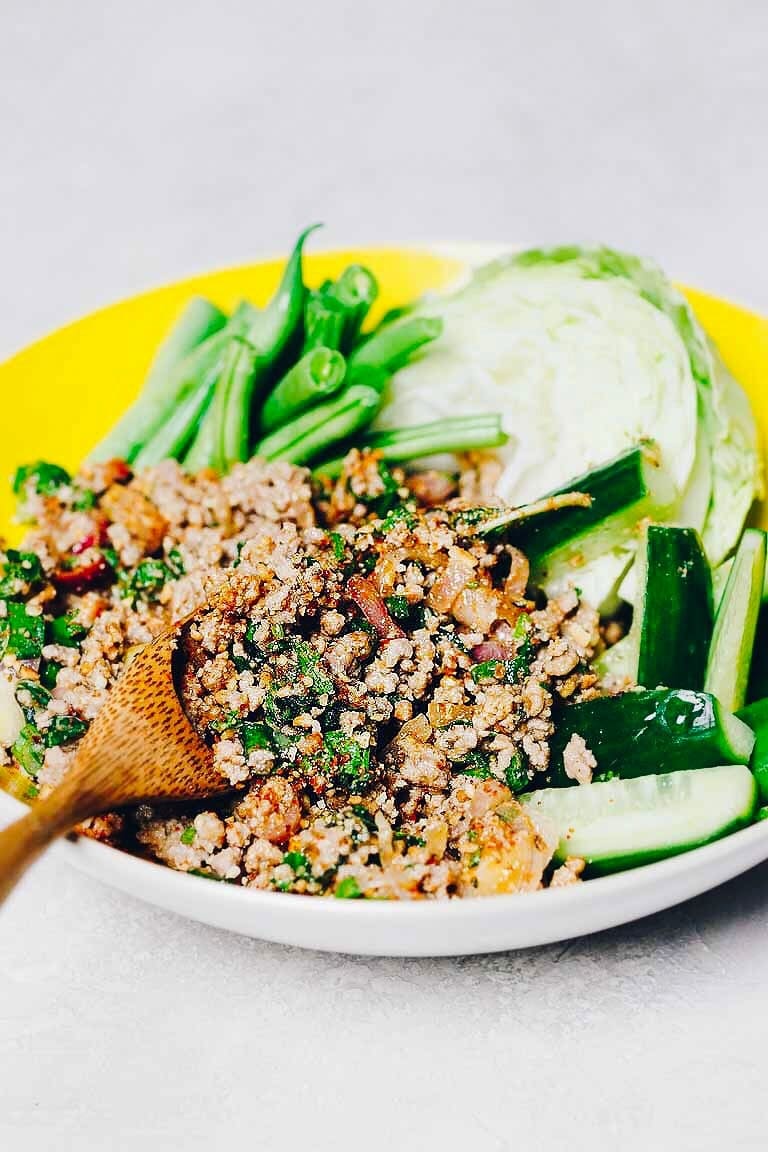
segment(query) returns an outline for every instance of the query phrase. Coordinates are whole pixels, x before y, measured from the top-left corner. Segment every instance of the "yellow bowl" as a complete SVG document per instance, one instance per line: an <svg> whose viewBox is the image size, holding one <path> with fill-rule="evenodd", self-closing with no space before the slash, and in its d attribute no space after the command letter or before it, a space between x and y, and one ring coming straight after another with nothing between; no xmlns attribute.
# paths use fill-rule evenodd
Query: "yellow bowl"
<svg viewBox="0 0 768 1152"><path fill-rule="evenodd" d="M191 295L202 294L229 310L242 296L263 304L275 288L283 260L273 260L207 274L159 288L108 307L50 334L0 366L0 536L15 542L21 533L14 523L10 478L18 464L44 458L74 470L89 450L122 413L138 391L155 349L183 304ZM727 365L747 390L764 438L768 435L768 320L741 307L694 290L684 289L702 323L718 346ZM381 282L382 292L377 308L379 312L405 302L427 290L446 286L463 268L461 260L425 250L377 248L306 256L306 268L310 284L338 274L346 264L356 260L370 266ZM768 514L761 508L758 521L768 529Z"/></svg>

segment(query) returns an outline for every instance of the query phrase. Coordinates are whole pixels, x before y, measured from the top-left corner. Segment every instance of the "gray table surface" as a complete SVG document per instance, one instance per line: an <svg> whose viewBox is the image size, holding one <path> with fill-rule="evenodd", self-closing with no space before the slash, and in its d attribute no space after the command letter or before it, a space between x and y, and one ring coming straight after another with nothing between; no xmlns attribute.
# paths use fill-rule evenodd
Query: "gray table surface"
<svg viewBox="0 0 768 1152"><path fill-rule="evenodd" d="M156 283L286 246L301 223L327 220L326 243L415 239L603 240L657 257L674 276L768 309L765 5L761 0L574 3L236 2L3 1L0 47L0 356L77 314ZM334 1149L445 1148L489 1152L504 1148L757 1149L766 1146L764 1083L768 953L768 866L676 910L590 939L516 954L434 961L363 960L310 954L233 937L156 911L47 860L38 865L0 916L0 1147L12 1151L42 1148L215 1150L223 1147Z"/></svg>

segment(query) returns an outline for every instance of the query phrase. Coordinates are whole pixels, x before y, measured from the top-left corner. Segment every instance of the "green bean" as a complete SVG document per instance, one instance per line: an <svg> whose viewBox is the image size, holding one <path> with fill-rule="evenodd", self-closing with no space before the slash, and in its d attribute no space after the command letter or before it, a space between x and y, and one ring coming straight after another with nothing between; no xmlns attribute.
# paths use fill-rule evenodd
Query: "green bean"
<svg viewBox="0 0 768 1152"><path fill-rule="evenodd" d="M288 372L267 397L261 412L261 428L264 433L270 432L280 425L287 423L311 406L338 391L344 380L346 365L340 353L325 347L317 347L306 353L298 363Z"/></svg>
<svg viewBox="0 0 768 1152"><path fill-rule="evenodd" d="M347 387L330 400L309 410L263 439L256 447L256 454L271 460L285 460L295 464L310 463L319 457L333 445L353 435L371 422L382 403L380 393L375 389L362 384L355 384Z"/></svg>
<svg viewBox="0 0 768 1152"><path fill-rule="evenodd" d="M371 271L360 265L349 265L335 282L327 281L319 288L309 294L305 311L305 339L304 350L321 345L347 352L352 348L359 335L360 330L378 294L378 284Z"/></svg>
<svg viewBox="0 0 768 1152"><path fill-rule="evenodd" d="M184 463L193 472L211 466L223 471L237 461L246 460L250 454L250 432L254 397L267 386L276 361L297 330L303 314L305 291L302 272L302 250L308 236L318 225L313 225L301 234L285 267L275 295L263 311L251 310L240 336L247 347L228 351L228 362L219 375L213 398Z"/></svg>
<svg viewBox="0 0 768 1152"><path fill-rule="evenodd" d="M158 350L148 372L140 395L115 426L90 453L88 460L94 462L117 458L133 461L140 450L163 424L175 407L180 396L188 385L190 377L205 369L209 365L217 333L223 329L227 321L224 313L204 298L194 298L186 306Z"/></svg>
<svg viewBox="0 0 768 1152"><path fill-rule="evenodd" d="M344 332L345 316L344 311L338 302L327 295L326 291L322 289L308 293L304 316L304 344L303 349L305 353L316 347L340 348Z"/></svg>
<svg viewBox="0 0 768 1152"><path fill-rule="evenodd" d="M439 337L443 329L442 319L438 317L414 317L401 320L376 331L371 337L357 347L349 358L349 377L354 380L358 367L369 366L383 368L392 373L402 367L417 349Z"/></svg>
<svg viewBox="0 0 768 1152"><path fill-rule="evenodd" d="M356 446L379 451L383 459L390 462L402 462L412 459L448 453L458 453L502 446L508 439L501 426L501 417L497 414L450 418L405 428L384 430L366 435ZM337 477L343 469L344 455L317 465L316 472L331 477Z"/></svg>

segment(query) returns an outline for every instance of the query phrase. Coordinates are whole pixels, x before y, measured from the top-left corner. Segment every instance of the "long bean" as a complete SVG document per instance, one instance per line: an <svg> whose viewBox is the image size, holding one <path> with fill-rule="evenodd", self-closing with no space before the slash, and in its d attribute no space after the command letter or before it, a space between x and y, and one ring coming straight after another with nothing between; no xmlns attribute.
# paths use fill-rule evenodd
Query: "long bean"
<svg viewBox="0 0 768 1152"><path fill-rule="evenodd" d="M261 429L264 434L292 420L302 412L338 391L344 380L346 364L340 353L326 347L317 347L306 353L302 358L283 378L266 398L261 414Z"/></svg>
<svg viewBox="0 0 768 1152"><path fill-rule="evenodd" d="M349 375L352 380L358 367L369 366L385 368L391 373L398 370L418 348L438 338L442 334L443 326L442 318L437 317L413 317L396 322L377 331L367 340L356 348L349 358Z"/></svg>
<svg viewBox="0 0 768 1152"><path fill-rule="evenodd" d="M88 460L94 462L117 458L133 461L141 449L168 417L188 385L189 376L205 370L212 356L211 346L227 322L226 314L204 298L194 298L186 306L168 335L159 348L151 365L139 397L113 428L90 453Z"/></svg>
<svg viewBox="0 0 768 1152"><path fill-rule="evenodd" d="M448 418L438 421L403 428L383 430L365 435L357 446L379 450L383 459L392 462L402 462L412 459L448 453L459 453L502 446L508 439L501 426L501 416L492 413L474 416ZM345 457L340 456L317 465L316 472L332 477L340 475Z"/></svg>
<svg viewBox="0 0 768 1152"><path fill-rule="evenodd" d="M380 393L375 389L363 384L354 384L347 387L330 400L311 409L266 437L256 447L256 454L270 460L284 460L297 464L310 463L317 459L333 445L353 435L369 424L380 407L381 401Z"/></svg>
<svg viewBox="0 0 768 1152"><path fill-rule="evenodd" d="M372 272L363 266L354 264L347 267L335 282L328 281L309 294L305 310L305 351L320 345L340 350L346 353L352 348L371 307L378 295L378 283Z"/></svg>

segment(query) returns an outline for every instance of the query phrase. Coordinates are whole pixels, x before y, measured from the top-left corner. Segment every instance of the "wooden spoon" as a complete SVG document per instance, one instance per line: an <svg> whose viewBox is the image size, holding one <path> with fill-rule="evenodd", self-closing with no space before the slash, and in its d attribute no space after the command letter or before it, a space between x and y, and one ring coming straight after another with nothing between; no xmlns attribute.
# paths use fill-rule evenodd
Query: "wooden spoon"
<svg viewBox="0 0 768 1152"><path fill-rule="evenodd" d="M232 789L224 777L214 767L212 753L190 724L178 697L174 681L174 660L182 625L178 625L138 653L126 669L82 741L76 757L62 783L49 795L35 804L25 816L0 833L0 903L25 870L53 839L88 817L122 806L153 800L179 800L200 798Z"/></svg>

